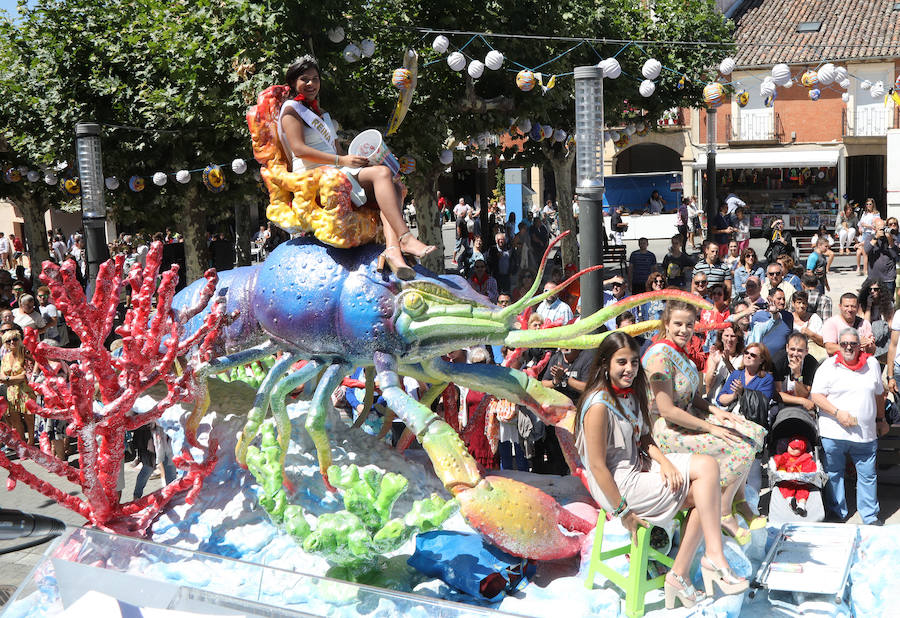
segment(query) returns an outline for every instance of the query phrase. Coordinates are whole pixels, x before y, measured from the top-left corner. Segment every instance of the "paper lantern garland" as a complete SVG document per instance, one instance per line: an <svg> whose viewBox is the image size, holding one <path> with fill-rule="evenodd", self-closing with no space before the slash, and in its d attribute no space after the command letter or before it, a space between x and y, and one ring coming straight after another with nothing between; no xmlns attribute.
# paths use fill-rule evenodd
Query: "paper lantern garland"
<svg viewBox="0 0 900 618"><path fill-rule="evenodd" d="M736 65L734 59L729 57L725 57L720 63L719 68L719 72L723 75L730 75L733 71Z"/></svg>
<svg viewBox="0 0 900 618"><path fill-rule="evenodd" d="M410 87L412 79L412 74L408 69L400 67L394 70L392 74L391 82L393 86L399 90L404 91Z"/></svg>
<svg viewBox="0 0 900 618"><path fill-rule="evenodd" d="M31 170L27 172L26 176L28 180L28 181L33 183L38 181L40 178L40 173L34 170Z"/></svg>
<svg viewBox="0 0 900 618"><path fill-rule="evenodd" d="M434 40L432 44L432 48L437 52L441 54L445 53L449 47L449 39L443 35L438 35Z"/></svg>
<svg viewBox="0 0 900 618"><path fill-rule="evenodd" d="M491 70L498 70L501 68L504 61L504 57L502 53L496 50L492 50L485 56L484 64Z"/></svg>
<svg viewBox="0 0 900 618"><path fill-rule="evenodd" d="M847 104L850 100L850 95L848 92L844 92L841 97L843 102Z"/></svg>
<svg viewBox="0 0 900 618"><path fill-rule="evenodd" d="M179 170L176 174L176 182L183 184L187 184L190 180L190 172L187 170Z"/></svg>
<svg viewBox="0 0 900 618"><path fill-rule="evenodd" d="M879 98L885 95L886 90L882 81L878 81L871 85L870 92L872 98Z"/></svg>
<svg viewBox="0 0 900 618"><path fill-rule="evenodd" d="M745 90L741 90L736 93L736 98L738 106L742 108L746 106L749 102L750 97L749 93Z"/></svg>
<svg viewBox="0 0 900 618"><path fill-rule="evenodd" d="M820 85L829 85L835 81L836 71L834 64L830 63L823 64L818 70L817 75L818 81Z"/></svg>
<svg viewBox="0 0 900 618"><path fill-rule="evenodd" d="M604 78L615 79L619 77L622 71L621 66L617 59L611 57L599 62L598 67L602 69Z"/></svg>
<svg viewBox="0 0 900 618"><path fill-rule="evenodd" d="M442 150L439 156L439 161L444 165L448 165L452 163L453 159L453 153L450 149Z"/></svg>
<svg viewBox="0 0 900 618"><path fill-rule="evenodd" d="M659 76L662 66L662 65L658 60L651 58L644 63L642 67L642 75L648 80L655 80Z"/></svg>
<svg viewBox="0 0 900 618"><path fill-rule="evenodd" d="M721 105L723 101L725 92L724 91L724 86L718 82L711 82L704 87L703 94L704 101L709 108L715 108Z"/></svg>
<svg viewBox="0 0 900 618"><path fill-rule="evenodd" d="M646 79L641 82L639 88L639 92L643 97L647 98L653 95L655 91L656 86L654 82L650 79Z"/></svg>
<svg viewBox="0 0 900 618"><path fill-rule="evenodd" d="M359 60L361 56L361 52L360 48L353 43L349 43L344 49L342 54L345 61L351 63L355 62Z"/></svg>
<svg viewBox="0 0 900 618"><path fill-rule="evenodd" d="M766 78L760 85L760 95L764 98L775 94L776 90L776 86L775 82L771 79Z"/></svg>
<svg viewBox="0 0 900 618"><path fill-rule="evenodd" d="M114 191L119 188L120 184L119 179L113 176L105 178L105 185L107 190Z"/></svg>
<svg viewBox="0 0 900 618"><path fill-rule="evenodd" d="M517 122L517 128L518 132L522 135L526 135L531 130L532 124L531 120L527 118L523 118Z"/></svg>
<svg viewBox="0 0 900 618"><path fill-rule="evenodd" d="M821 91L817 88L812 88L814 89L809 90L809 96L810 100L814 101L818 101L821 95Z"/></svg>
<svg viewBox="0 0 900 618"><path fill-rule="evenodd" d="M232 171L237 174L240 175L244 174L247 170L247 164L245 160L240 158L232 160L231 167Z"/></svg>
<svg viewBox="0 0 900 618"><path fill-rule="evenodd" d="M900 75L899 73L895 81L894 86L895 90L896 90L900 91Z"/></svg>
<svg viewBox="0 0 900 618"><path fill-rule="evenodd" d="M57 176L51 172L47 172L44 176L44 180L45 184L50 185L55 185L57 181Z"/></svg>
<svg viewBox="0 0 900 618"><path fill-rule="evenodd" d="M68 194L74 196L80 195L81 191L80 181L79 178L67 178L61 182L63 191Z"/></svg>
<svg viewBox="0 0 900 618"><path fill-rule="evenodd" d="M458 52L453 52L447 57L447 61L448 65L452 70L457 71L461 71L466 65L466 58L462 53Z"/></svg>
<svg viewBox="0 0 900 618"><path fill-rule="evenodd" d="M416 167L416 162L414 158L410 156L404 156L399 159L399 169L400 173L405 175L414 174Z"/></svg>
<svg viewBox="0 0 900 618"><path fill-rule="evenodd" d="M804 87L809 88L815 88L818 83L818 75L816 71L809 70L804 73L801 78L801 83Z"/></svg>
<svg viewBox="0 0 900 618"><path fill-rule="evenodd" d="M516 78L516 84L518 88L524 92L529 92L535 87L535 77L532 71L528 70L522 70L517 73Z"/></svg>
<svg viewBox="0 0 900 618"><path fill-rule="evenodd" d="M152 176L152 180L155 186L164 186L167 181L167 175L162 172L157 172Z"/></svg>
<svg viewBox="0 0 900 618"><path fill-rule="evenodd" d="M343 41L345 37L345 33L343 28L340 26L327 30L327 35L329 39L332 43L339 43Z"/></svg>
<svg viewBox="0 0 900 618"><path fill-rule="evenodd" d="M145 187L145 179L139 176L132 176L129 180L128 186L130 190L134 192L138 192L142 191Z"/></svg>
<svg viewBox="0 0 900 618"><path fill-rule="evenodd" d="M484 63L478 60L472 60L468 66L467 72L472 79L477 79L481 77L484 71L485 67Z"/></svg>
<svg viewBox="0 0 900 618"><path fill-rule="evenodd" d="M360 45L361 55L367 58L373 56L375 49L375 45L373 41L366 39L362 41L361 40Z"/></svg>
<svg viewBox="0 0 900 618"><path fill-rule="evenodd" d="M210 164L204 169L202 175L202 180L205 187L210 191L214 193L219 193L225 189L225 177L220 166L214 164Z"/></svg>
<svg viewBox="0 0 900 618"><path fill-rule="evenodd" d="M9 168L4 171L4 180L8 183L12 183L19 182L22 178L20 172L15 168Z"/></svg>
<svg viewBox="0 0 900 618"><path fill-rule="evenodd" d="M792 79L789 65L782 63L774 65L771 71L771 79L777 84L782 86Z"/></svg>

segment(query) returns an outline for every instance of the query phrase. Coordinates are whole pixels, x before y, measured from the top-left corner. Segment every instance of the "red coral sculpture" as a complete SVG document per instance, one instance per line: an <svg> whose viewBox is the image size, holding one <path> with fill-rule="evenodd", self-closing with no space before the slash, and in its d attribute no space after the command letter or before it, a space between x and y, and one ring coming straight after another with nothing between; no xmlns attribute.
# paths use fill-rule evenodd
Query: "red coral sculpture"
<svg viewBox="0 0 900 618"><path fill-rule="evenodd" d="M218 278L213 268L205 273L207 283L198 303L176 320L171 305L178 277L178 264L158 277L162 256L162 244L154 241L147 255L145 267L135 263L126 277L123 272L123 255L101 264L90 304L75 276L76 264L70 260L61 266L45 261L40 279L50 288L53 301L82 343L78 348L58 348L39 342L35 329L26 329L25 342L44 378L29 384L42 397L43 406L32 400L26 402L29 412L48 418L68 421L67 434L78 437L79 469L22 441L10 427L0 422L0 442L14 449L22 460L27 459L81 487L81 495L71 495L11 461L0 450L0 465L9 471L8 490L20 481L82 516L99 528L120 533L143 534L157 516L176 494L187 491L186 501L191 503L216 463L217 442L211 438L205 448L204 462L195 461L187 448L173 460L182 473L174 482L137 500L121 503L116 487L124 455L126 430L133 430L159 418L172 404L191 400L196 396L194 375L211 357L210 347L220 330L235 318L224 311L224 303L216 302L199 330L186 337L181 326L206 307L213 295ZM122 337L121 353L113 354L103 345L113 328L118 303L127 285L132 289L132 303L116 333ZM168 393L149 410L140 414L131 413L135 402L146 390L162 381ZM187 361L183 370L178 364L180 357ZM64 363L69 370L59 371Z"/></svg>

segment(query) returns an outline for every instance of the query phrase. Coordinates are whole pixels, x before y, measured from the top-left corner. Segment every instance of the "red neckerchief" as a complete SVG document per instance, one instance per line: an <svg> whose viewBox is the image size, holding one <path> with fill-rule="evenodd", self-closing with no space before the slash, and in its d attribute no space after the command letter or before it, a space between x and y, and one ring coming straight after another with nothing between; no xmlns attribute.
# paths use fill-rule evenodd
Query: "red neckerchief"
<svg viewBox="0 0 900 618"><path fill-rule="evenodd" d="M483 285L488 279L490 277L490 273L486 271L484 276L483 279L479 279L477 275L473 273L471 277L472 277L473 282L475 282L479 287Z"/></svg>
<svg viewBox="0 0 900 618"><path fill-rule="evenodd" d="M614 385L610 383L610 388L613 393L616 397L626 397L632 394L633 390L632 386L620 389Z"/></svg>
<svg viewBox="0 0 900 618"><path fill-rule="evenodd" d="M684 349L672 340L665 338L660 338L656 343L663 343L669 345L681 354L686 357L688 356Z"/></svg>
<svg viewBox="0 0 900 618"><path fill-rule="evenodd" d="M866 363L870 355L864 352L861 352L856 363L852 365L848 364L844 359L840 351L838 351L834 356L836 364L839 364L844 366L852 371L859 371Z"/></svg>
<svg viewBox="0 0 900 618"><path fill-rule="evenodd" d="M301 93L294 98L294 100L300 102L313 111L316 115L320 116L322 115L319 107L317 99L309 100Z"/></svg>

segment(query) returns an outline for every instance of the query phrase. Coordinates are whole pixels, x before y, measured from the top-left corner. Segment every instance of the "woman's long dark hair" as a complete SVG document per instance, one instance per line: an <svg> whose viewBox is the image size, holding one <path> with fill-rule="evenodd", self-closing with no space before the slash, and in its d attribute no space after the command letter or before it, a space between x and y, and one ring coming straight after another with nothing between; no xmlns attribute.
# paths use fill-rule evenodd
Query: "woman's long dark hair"
<svg viewBox="0 0 900 618"><path fill-rule="evenodd" d="M290 89L291 97L295 97L299 94L295 89L295 85L297 80L302 73L309 69L314 69L317 73L321 74L317 60L314 56L307 54L294 61L287 69L285 75L285 80L287 85Z"/></svg>
<svg viewBox="0 0 900 618"><path fill-rule="evenodd" d="M605 390L611 395L620 414L624 411L618 405L618 400L612 390L609 375L609 371L611 360L614 354L623 348L627 348L634 352L640 360L640 347L634 338L624 333L615 331L606 337L597 349L588 377L585 390L578 402L578 410L576 418L575 432L576 438L580 434L582 422L581 409L594 393ZM648 411L648 383L644 369L639 361L638 371L632 384L633 394L644 423L649 429L650 425Z"/></svg>

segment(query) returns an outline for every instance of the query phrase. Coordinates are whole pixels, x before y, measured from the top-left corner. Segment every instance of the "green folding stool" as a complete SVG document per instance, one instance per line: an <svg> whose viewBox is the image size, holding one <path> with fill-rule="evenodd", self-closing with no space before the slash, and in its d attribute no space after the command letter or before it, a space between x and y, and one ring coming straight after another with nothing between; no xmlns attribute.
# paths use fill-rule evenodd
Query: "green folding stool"
<svg viewBox="0 0 900 618"><path fill-rule="evenodd" d="M644 615L644 599L647 592L664 587L665 573L648 579L648 562L654 559L669 568L673 566L673 559L650 546L650 528L638 527L635 542L605 551L602 550L604 530L606 519L606 512L600 508L587 576L585 583L585 587L592 590L596 573L600 573L624 592L627 617L636 618ZM629 574L623 575L606 564L605 560L626 554L630 554Z"/></svg>

